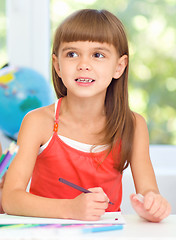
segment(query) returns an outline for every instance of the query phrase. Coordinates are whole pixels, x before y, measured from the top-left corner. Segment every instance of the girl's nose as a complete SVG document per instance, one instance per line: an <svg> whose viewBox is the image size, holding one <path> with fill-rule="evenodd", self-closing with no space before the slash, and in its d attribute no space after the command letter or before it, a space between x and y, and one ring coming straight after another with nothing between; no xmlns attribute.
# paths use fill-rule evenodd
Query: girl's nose
<svg viewBox="0 0 176 240"><path fill-rule="evenodd" d="M77 67L78 70L81 71L87 71L91 70L91 66L88 61L83 60L81 61L80 61Z"/></svg>
<svg viewBox="0 0 176 240"><path fill-rule="evenodd" d="M79 66L79 70L89 70L89 67L87 66Z"/></svg>

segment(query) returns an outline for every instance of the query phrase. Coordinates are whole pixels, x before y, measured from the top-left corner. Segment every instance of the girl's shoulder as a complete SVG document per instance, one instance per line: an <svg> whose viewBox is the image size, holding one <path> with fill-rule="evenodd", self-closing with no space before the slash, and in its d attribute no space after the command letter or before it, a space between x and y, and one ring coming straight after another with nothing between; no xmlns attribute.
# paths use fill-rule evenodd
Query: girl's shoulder
<svg viewBox="0 0 176 240"><path fill-rule="evenodd" d="M53 131L54 121L55 109L55 105L53 104L51 105L35 109L27 113L24 118L21 125L19 135L26 136L31 136L34 138L40 138L40 140L45 142L45 139L48 139L51 135Z"/></svg>
<svg viewBox="0 0 176 240"><path fill-rule="evenodd" d="M54 116L55 110L54 104L52 104L50 105L38 108L35 109L30 111L25 115L24 120L37 121L35 122L42 121L47 121L52 118L53 120Z"/></svg>
<svg viewBox="0 0 176 240"><path fill-rule="evenodd" d="M135 112L133 112L133 113L135 120L136 125L139 125L144 124L145 126L146 122L145 118L141 115Z"/></svg>
<svg viewBox="0 0 176 240"><path fill-rule="evenodd" d="M148 139L148 131L147 124L145 118L141 115L135 112L133 112L135 120L135 135L133 135L139 139L142 137L146 136Z"/></svg>

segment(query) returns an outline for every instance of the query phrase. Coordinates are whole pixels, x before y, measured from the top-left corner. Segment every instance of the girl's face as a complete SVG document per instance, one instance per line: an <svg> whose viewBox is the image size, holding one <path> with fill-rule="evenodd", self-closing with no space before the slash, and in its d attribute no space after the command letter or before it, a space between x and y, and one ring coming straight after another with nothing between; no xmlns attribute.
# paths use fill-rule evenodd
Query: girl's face
<svg viewBox="0 0 176 240"><path fill-rule="evenodd" d="M57 57L53 54L53 63L58 76L62 79L63 83L67 89L67 95L71 93L79 97L90 97L101 94L105 96L107 88L111 82L113 78L117 79L122 75L127 63L127 56L118 57L116 50L114 46L107 43L92 42L86 41L77 41L75 42L65 42L61 43Z"/></svg>

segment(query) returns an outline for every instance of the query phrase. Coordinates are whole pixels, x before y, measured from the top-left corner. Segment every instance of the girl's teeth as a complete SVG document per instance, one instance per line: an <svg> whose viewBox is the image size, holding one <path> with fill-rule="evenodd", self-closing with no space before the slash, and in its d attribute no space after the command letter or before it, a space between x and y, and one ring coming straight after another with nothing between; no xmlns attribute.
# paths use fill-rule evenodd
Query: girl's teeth
<svg viewBox="0 0 176 240"><path fill-rule="evenodd" d="M92 82L94 80L88 79L78 79L75 81L80 82Z"/></svg>

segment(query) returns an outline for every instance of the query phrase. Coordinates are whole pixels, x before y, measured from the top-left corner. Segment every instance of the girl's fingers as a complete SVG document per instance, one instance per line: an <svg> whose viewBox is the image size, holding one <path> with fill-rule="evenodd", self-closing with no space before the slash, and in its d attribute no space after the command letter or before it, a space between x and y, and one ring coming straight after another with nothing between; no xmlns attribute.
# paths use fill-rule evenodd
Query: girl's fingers
<svg viewBox="0 0 176 240"><path fill-rule="evenodd" d="M136 194L131 194L130 197L131 202L132 206L139 215L141 216L141 215L144 210L143 204L136 196Z"/></svg>
<svg viewBox="0 0 176 240"><path fill-rule="evenodd" d="M161 200L154 199L153 203L150 209L148 209L148 211L151 215L155 215L159 210L162 204L161 205Z"/></svg>
<svg viewBox="0 0 176 240"><path fill-rule="evenodd" d="M170 214L171 210L170 204L159 194L158 194L151 192L147 194L146 193L144 204L144 206L149 214L155 218L161 220L168 216Z"/></svg>
<svg viewBox="0 0 176 240"><path fill-rule="evenodd" d="M165 211L160 217L161 220L169 216L171 212L171 207L168 203L166 210Z"/></svg>
<svg viewBox="0 0 176 240"><path fill-rule="evenodd" d="M104 210L108 208L108 202L95 202L94 207L96 209L100 209Z"/></svg>
<svg viewBox="0 0 176 240"><path fill-rule="evenodd" d="M104 192L102 188L98 187L96 188L91 188L87 190L92 191L90 192L94 193L94 200L98 202L109 202L109 200L107 196Z"/></svg>
<svg viewBox="0 0 176 240"><path fill-rule="evenodd" d="M135 195L134 193L130 195L130 199L132 202Z"/></svg>
<svg viewBox="0 0 176 240"><path fill-rule="evenodd" d="M165 199L159 194L157 194L153 192L150 192L145 195L143 203L139 200L138 199L138 194L133 194L130 196L131 202L133 207L140 216L153 222L159 222L165 218L170 214L171 210L170 204L168 203L166 199Z"/></svg>
<svg viewBox="0 0 176 240"><path fill-rule="evenodd" d="M140 197L138 197L138 194L131 194L130 198L133 204L140 206L143 205L143 199Z"/></svg>
<svg viewBox="0 0 176 240"><path fill-rule="evenodd" d="M154 197L152 193L148 193L150 194L146 194L144 198L144 208L147 210L151 209L151 208L154 203Z"/></svg>
<svg viewBox="0 0 176 240"><path fill-rule="evenodd" d="M160 203L160 205L158 209L153 215L155 217L159 217L160 218L165 212L167 208L167 202L163 199Z"/></svg>
<svg viewBox="0 0 176 240"><path fill-rule="evenodd" d="M103 192L103 189L100 187L95 187L93 188L89 188L88 190L92 192Z"/></svg>
<svg viewBox="0 0 176 240"><path fill-rule="evenodd" d="M171 207L170 206L167 202L168 201L164 201L164 203L163 203L158 211L158 213L157 211L154 215L154 217L159 217L161 220L165 218L169 215L171 211Z"/></svg>

